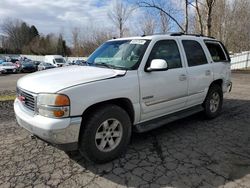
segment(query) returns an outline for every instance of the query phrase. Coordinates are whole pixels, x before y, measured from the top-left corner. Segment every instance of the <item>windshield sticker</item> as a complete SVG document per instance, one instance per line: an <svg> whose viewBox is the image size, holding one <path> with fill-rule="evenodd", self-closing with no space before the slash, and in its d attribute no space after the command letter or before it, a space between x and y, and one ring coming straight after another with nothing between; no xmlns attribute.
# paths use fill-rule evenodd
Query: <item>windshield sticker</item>
<svg viewBox="0 0 250 188"><path fill-rule="evenodd" d="M146 42L146 40L142 40L136 39L134 40L133 40L129 43L131 44L135 44L144 45Z"/></svg>

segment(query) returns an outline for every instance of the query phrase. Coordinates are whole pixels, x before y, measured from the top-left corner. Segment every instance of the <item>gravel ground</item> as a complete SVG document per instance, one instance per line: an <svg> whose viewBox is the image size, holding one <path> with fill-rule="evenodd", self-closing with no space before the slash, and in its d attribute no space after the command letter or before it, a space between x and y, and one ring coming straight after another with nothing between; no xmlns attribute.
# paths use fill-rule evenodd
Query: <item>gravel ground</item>
<svg viewBox="0 0 250 188"><path fill-rule="evenodd" d="M176 187L180 188L189 187L236 187L250 187L250 83L250 74L233 74L233 81L234 85L232 93L226 95L222 115L213 120L205 120L201 113L175 122L161 128L142 134L134 134L131 143L127 152L124 156L110 163L99 165L87 162L76 153L69 158L65 153L46 144L39 140L31 139L28 132L18 126L15 120L11 102L0 103L0 187L105 187L109 188L118 187Z"/></svg>

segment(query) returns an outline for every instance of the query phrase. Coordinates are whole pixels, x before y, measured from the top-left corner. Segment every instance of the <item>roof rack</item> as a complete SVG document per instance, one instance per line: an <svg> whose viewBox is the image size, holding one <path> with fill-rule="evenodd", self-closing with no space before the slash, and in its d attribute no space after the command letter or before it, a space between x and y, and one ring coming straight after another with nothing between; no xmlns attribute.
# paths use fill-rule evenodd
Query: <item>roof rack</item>
<svg viewBox="0 0 250 188"><path fill-rule="evenodd" d="M210 38L215 39L214 37L207 36L200 34L188 34L181 32L177 32L175 33L171 33L170 36L180 36L185 35L189 36L202 37L206 37Z"/></svg>
<svg viewBox="0 0 250 188"><path fill-rule="evenodd" d="M170 36L178 36L185 35L185 33L181 32L174 32L176 33L171 33Z"/></svg>

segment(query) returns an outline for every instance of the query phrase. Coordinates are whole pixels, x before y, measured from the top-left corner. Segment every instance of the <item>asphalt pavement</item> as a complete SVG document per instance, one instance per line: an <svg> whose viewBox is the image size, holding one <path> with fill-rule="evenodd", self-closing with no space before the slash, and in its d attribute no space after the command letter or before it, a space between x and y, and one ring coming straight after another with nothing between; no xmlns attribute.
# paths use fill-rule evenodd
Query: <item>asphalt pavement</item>
<svg viewBox="0 0 250 188"><path fill-rule="evenodd" d="M201 113L189 117L169 124L155 130L141 134L133 134L131 142L125 155L109 163L103 165L99 165L88 162L77 153L71 155L71 158L63 152L37 139L31 139L30 134L25 130L17 125L15 119L12 105L13 101L0 103L0 187L67 187L71 188L76 187L92 187L103 188L132 187L140 187L144 188L151 187L199 188L203 187L214 188L250 188L250 85L250 74L233 74L233 89L231 93L225 95L223 110L221 114L218 118L211 120L206 120Z"/></svg>
<svg viewBox="0 0 250 188"><path fill-rule="evenodd" d="M26 75L28 73L21 73L17 74L0 74L0 92L7 91L5 90L10 91L14 91L16 88L16 84L18 79Z"/></svg>

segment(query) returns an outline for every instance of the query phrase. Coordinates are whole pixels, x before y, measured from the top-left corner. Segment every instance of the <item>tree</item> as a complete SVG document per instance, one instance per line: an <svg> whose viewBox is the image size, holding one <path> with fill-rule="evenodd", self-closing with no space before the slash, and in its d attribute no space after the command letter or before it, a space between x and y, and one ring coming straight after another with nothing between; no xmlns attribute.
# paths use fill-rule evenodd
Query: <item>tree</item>
<svg viewBox="0 0 250 188"><path fill-rule="evenodd" d="M168 16L162 12L160 12L160 28L162 33L167 33L169 31L170 27L169 24L170 26L170 20Z"/></svg>
<svg viewBox="0 0 250 188"><path fill-rule="evenodd" d="M156 23L157 25L156 21L152 15L148 13L146 13L141 21L141 29L144 35L150 35L154 34L156 27Z"/></svg>
<svg viewBox="0 0 250 188"><path fill-rule="evenodd" d="M8 46L11 50L15 50L19 51L21 50L21 46L19 38L19 29L21 25L21 21L19 20L13 20L9 18L8 18L4 20L1 26L2 30L8 37L7 41L8 45Z"/></svg>
<svg viewBox="0 0 250 188"><path fill-rule="evenodd" d="M132 13L133 9L130 7L126 5L119 0L116 0L114 3L114 4L111 11L108 14L108 16L113 23L114 23L116 28L118 28L119 32L119 37L124 37L125 25L129 17Z"/></svg>
<svg viewBox="0 0 250 188"><path fill-rule="evenodd" d="M228 49L233 52L237 52L246 51L250 49L250 37L249 33L250 29L250 24L249 20L250 14L249 10L250 8L250 0L230 0L232 1L225 0L221 0L216 2L212 14L212 24L211 35L212 35L224 42Z"/></svg>
<svg viewBox="0 0 250 188"><path fill-rule="evenodd" d="M64 41L61 33L58 38L57 49L57 54L64 56L66 55L66 44L65 39Z"/></svg>
<svg viewBox="0 0 250 188"><path fill-rule="evenodd" d="M216 0L207 0L201 1L195 0L195 4L194 6L193 2L189 2L188 4L193 6L195 8L197 15L197 19L199 27L199 33L202 34L204 33L204 28L203 23L206 27L206 34L207 36L211 36L212 26L212 12L215 6L215 4ZM200 4L202 7L202 9L200 9Z"/></svg>
<svg viewBox="0 0 250 188"><path fill-rule="evenodd" d="M207 12L207 18L206 22L207 30L207 36L211 36L212 20L212 12L214 5L216 1L217 0L206 0Z"/></svg>
<svg viewBox="0 0 250 188"><path fill-rule="evenodd" d="M195 7L198 19L199 27L201 36L202 34L203 36L204 31L203 30L203 25L201 15L199 6L198 1L199 0L195 0Z"/></svg>
<svg viewBox="0 0 250 188"><path fill-rule="evenodd" d="M182 32L185 32L185 30L178 21L175 17L176 16L172 15L171 11L164 9L165 8L161 5L163 4L157 3L153 0L150 1L140 1L137 3L139 7L150 8L155 9L159 11L160 11L161 14L165 14L168 17L179 27Z"/></svg>
<svg viewBox="0 0 250 188"><path fill-rule="evenodd" d="M185 0L185 33L188 33L188 23L189 25L188 20L189 20L188 7L189 3L188 0Z"/></svg>
<svg viewBox="0 0 250 188"><path fill-rule="evenodd" d="M37 29L33 24L30 28L30 36L31 40L36 37L39 37L39 33Z"/></svg>
<svg viewBox="0 0 250 188"><path fill-rule="evenodd" d="M79 40L80 35L79 37L80 29L78 28L74 28L72 31L72 37L73 47L72 52L74 56L80 56L82 49L81 51L80 43L80 38Z"/></svg>

